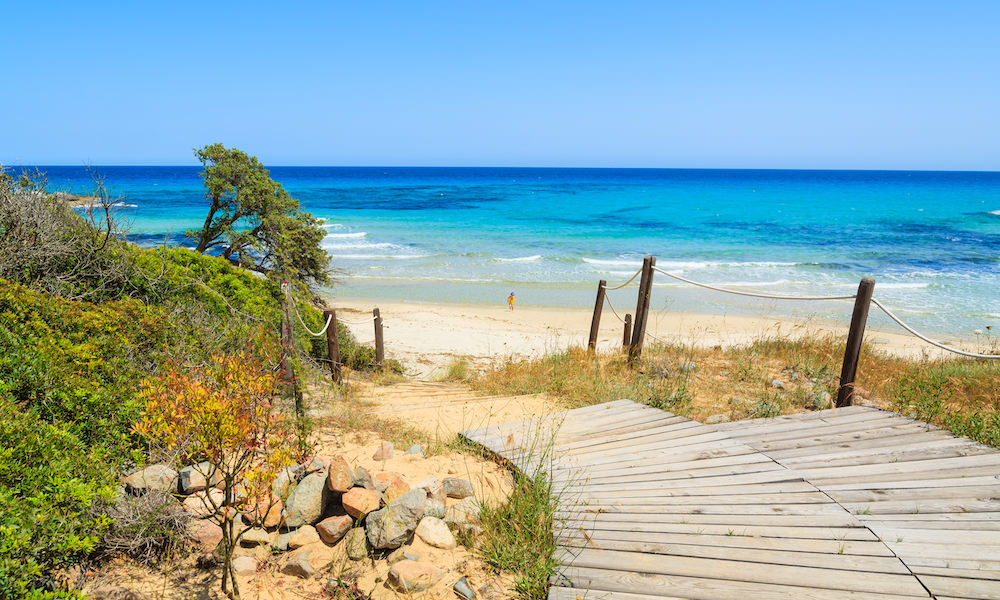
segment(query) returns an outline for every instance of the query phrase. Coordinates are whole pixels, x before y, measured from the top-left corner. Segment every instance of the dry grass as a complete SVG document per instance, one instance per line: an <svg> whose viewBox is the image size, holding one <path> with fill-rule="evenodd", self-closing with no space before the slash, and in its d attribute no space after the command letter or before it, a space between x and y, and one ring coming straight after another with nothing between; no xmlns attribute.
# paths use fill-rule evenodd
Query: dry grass
<svg viewBox="0 0 1000 600"><path fill-rule="evenodd" d="M621 352L593 356L581 349L573 349L536 360L509 360L493 365L472 382L472 386L491 394L547 392L570 408L625 398L631 399L699 420L718 414L733 420L788 414L825 407L838 388L844 340L827 336L792 340L768 338L737 348L702 348L686 345L656 345L647 347L641 359L632 367ZM864 347L856 388L865 401L934 423L988 444L1000 447L1000 362L970 359L917 361L890 356L868 346Z"/></svg>

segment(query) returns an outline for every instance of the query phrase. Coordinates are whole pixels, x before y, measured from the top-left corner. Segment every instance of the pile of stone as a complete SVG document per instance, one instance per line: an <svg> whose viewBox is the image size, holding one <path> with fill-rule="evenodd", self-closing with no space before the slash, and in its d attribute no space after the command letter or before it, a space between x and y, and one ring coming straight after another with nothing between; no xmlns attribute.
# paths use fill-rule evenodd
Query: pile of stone
<svg viewBox="0 0 1000 600"><path fill-rule="evenodd" d="M272 552L287 553L279 562L282 573L302 578L315 576L317 550L342 544L349 559L359 561L371 556L386 556L390 565L388 583L401 592L421 591L435 584L447 572L401 548L416 536L432 547L444 549L456 548L455 531L473 538L481 532L478 524L480 508L470 481L454 477L432 478L411 485L395 472L370 472L338 455L331 458L316 457L307 463L284 469L274 481L270 502L242 504L236 522L242 533L239 544L245 548L269 548ZM224 505L221 479L209 463L198 463L176 471L164 465L153 465L129 475L123 483L132 494L153 490L173 493L195 519L190 532L203 552L211 552L223 538L216 508ZM240 556L233 562L238 574L255 573L259 565L253 556ZM384 443L372 460L386 460L393 452L391 444ZM469 586L463 577L457 585Z"/></svg>

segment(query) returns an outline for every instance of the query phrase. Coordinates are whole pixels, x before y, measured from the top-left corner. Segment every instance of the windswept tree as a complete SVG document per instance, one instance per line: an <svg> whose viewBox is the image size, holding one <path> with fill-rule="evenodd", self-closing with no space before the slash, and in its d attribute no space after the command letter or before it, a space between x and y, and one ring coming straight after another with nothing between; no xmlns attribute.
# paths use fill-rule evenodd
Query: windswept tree
<svg viewBox="0 0 1000 600"><path fill-rule="evenodd" d="M230 149L217 142L195 151L204 168L201 174L210 206L202 229L188 231L187 235L197 241L196 251L203 253L212 251L245 268L272 275L278 280L297 280L308 286L329 282L328 253L320 246L325 233L318 219L300 209L299 202L273 179L257 158L237 149Z"/></svg>

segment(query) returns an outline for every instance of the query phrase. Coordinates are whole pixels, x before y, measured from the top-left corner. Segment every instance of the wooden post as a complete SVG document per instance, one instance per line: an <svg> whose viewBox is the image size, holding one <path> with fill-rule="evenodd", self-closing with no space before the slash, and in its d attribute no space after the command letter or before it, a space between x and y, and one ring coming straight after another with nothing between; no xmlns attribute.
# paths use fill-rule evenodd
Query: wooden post
<svg viewBox="0 0 1000 600"><path fill-rule="evenodd" d="M375 343L376 357L376 366L380 371L384 366L383 328L382 319L378 308L374 308L373 312L374 318Z"/></svg>
<svg viewBox="0 0 1000 600"><path fill-rule="evenodd" d="M623 348L627 350L630 346L632 327L632 315L627 313L624 320L624 325Z"/></svg>
<svg viewBox="0 0 1000 600"><path fill-rule="evenodd" d="M842 407L851 405L860 352L875 281L865 276L861 281L859 285L852 316L843 362L836 406Z"/></svg>
<svg viewBox="0 0 1000 600"><path fill-rule="evenodd" d="M282 299L281 344L281 358L282 380L285 385L290 385L294 378L291 360L291 355L293 344L293 338L292 327L290 317L288 296L287 295Z"/></svg>
<svg viewBox="0 0 1000 600"><path fill-rule="evenodd" d="M337 336L337 320L335 310L324 311L324 316L330 321L326 332L331 375L334 382L338 384L342 382L342 371L338 337Z"/></svg>
<svg viewBox="0 0 1000 600"><path fill-rule="evenodd" d="M647 324L653 273L652 269L655 264L655 257L647 255L644 259L642 275L640 283L640 287L629 355L630 361L640 357L643 346L646 328Z"/></svg>
<svg viewBox="0 0 1000 600"><path fill-rule="evenodd" d="M598 288L594 310L588 340L588 350L592 352L596 350L596 346L600 322L606 291L606 280L600 280Z"/></svg>

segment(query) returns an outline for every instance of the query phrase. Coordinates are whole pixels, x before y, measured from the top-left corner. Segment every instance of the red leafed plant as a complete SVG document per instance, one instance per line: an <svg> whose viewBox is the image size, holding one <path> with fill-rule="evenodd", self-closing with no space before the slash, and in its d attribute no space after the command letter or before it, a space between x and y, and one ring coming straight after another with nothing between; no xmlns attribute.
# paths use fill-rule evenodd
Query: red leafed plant
<svg viewBox="0 0 1000 600"><path fill-rule="evenodd" d="M207 366L186 368L175 365L166 365L159 375L143 382L142 391L146 406L135 430L151 441L190 457L199 457L212 465L223 494L221 501L208 492L203 497L206 508L212 511L211 519L222 527L223 534L221 545L223 562L222 590L231 598L239 598L239 591L233 568L233 552L244 532L237 524L241 512L258 527L277 501L271 486L281 470L292 464L295 450L293 423L277 410L278 383L273 369L268 366L267 356L274 356L273 347L261 338L254 340L245 351L230 355L214 356Z"/></svg>

